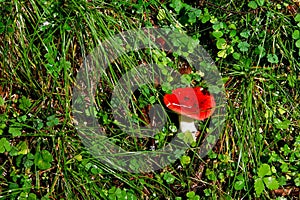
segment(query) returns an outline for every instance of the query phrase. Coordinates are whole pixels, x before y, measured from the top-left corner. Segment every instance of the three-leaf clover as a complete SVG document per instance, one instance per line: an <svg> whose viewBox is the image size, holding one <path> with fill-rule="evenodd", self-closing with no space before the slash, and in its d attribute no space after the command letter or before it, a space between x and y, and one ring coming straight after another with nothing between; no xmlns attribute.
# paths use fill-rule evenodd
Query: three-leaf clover
<svg viewBox="0 0 300 200"><path fill-rule="evenodd" d="M200 196L195 193L194 191L191 191L187 193L186 196L188 199L189 200L200 200Z"/></svg>
<svg viewBox="0 0 300 200"><path fill-rule="evenodd" d="M167 173L164 173L164 175L163 179L169 184L173 184L175 180L176 177L169 172L165 172Z"/></svg>
<svg viewBox="0 0 300 200"><path fill-rule="evenodd" d="M274 190L279 188L279 184L275 177L271 176L272 174L272 172L270 166L267 164L262 164L259 168L257 174L258 174L258 178L255 179L254 187L255 189L256 194L259 196L261 195L265 188L266 187L271 190Z"/></svg>
<svg viewBox="0 0 300 200"><path fill-rule="evenodd" d="M11 148L9 141L5 138L1 138L0 143L0 153L8 152L12 149Z"/></svg>
<svg viewBox="0 0 300 200"><path fill-rule="evenodd" d="M44 170L49 169L51 166L51 162L53 161L53 157L50 152L46 150L42 150L41 152L37 152L35 155L35 157L34 161L35 165L37 165L39 169Z"/></svg>
<svg viewBox="0 0 300 200"><path fill-rule="evenodd" d="M271 63L275 64L279 62L278 59L277 55L275 54L268 54L267 57L268 61Z"/></svg>
<svg viewBox="0 0 300 200"><path fill-rule="evenodd" d="M169 5L175 10L178 15L180 11L180 10L185 7L186 4L184 3L180 0L173 0L171 4Z"/></svg>
<svg viewBox="0 0 300 200"><path fill-rule="evenodd" d="M188 165L191 161L191 158L189 156L185 155L183 155L180 160L181 164L184 166Z"/></svg>
<svg viewBox="0 0 300 200"><path fill-rule="evenodd" d="M248 50L250 46L247 42L241 42L238 44L238 49L239 47L240 51L244 52L248 51Z"/></svg>
<svg viewBox="0 0 300 200"><path fill-rule="evenodd" d="M52 116L47 117L47 123L46 121L47 126L51 127L55 126L59 124L59 119L55 117L57 116L54 115L50 115Z"/></svg>
<svg viewBox="0 0 300 200"><path fill-rule="evenodd" d="M8 133L9 132L13 137L20 136L21 136L21 132L22 128L20 127L16 127L13 126L9 127Z"/></svg>
<svg viewBox="0 0 300 200"><path fill-rule="evenodd" d="M19 108L24 111L26 111L31 105L32 104L29 99L24 96L22 96L19 100L19 104L20 102L19 107Z"/></svg>

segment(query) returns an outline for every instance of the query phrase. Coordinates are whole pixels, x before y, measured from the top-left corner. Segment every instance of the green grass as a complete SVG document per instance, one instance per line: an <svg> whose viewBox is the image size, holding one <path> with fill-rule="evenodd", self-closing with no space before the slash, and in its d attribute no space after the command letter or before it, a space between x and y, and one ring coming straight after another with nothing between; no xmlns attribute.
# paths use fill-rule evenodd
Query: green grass
<svg viewBox="0 0 300 200"><path fill-rule="evenodd" d="M176 199L264 199L299 199L300 179L300 137L299 133L300 49L296 30L300 29L300 15L292 12L290 6L300 10L292 1L243 1L211 1L198 4L191 2L153 0L148 2L118 1L103 2L99 1L68 1L64 2L27 0L19 2L0 1L1 8L0 23L0 179L0 199ZM107 166L92 156L84 145L74 125L71 101L77 73L83 62L83 58L107 38L126 30L155 26L161 27L170 26L177 30L184 31L192 37L198 39L214 60L221 74L225 85L227 104L227 114L224 128L216 145L206 157L200 157L198 145L191 147L175 162L158 171L146 173L133 173L121 172ZM116 123L110 112L110 94L119 78L126 72L143 62L152 63L154 59L177 70L183 70L184 61L173 55L143 50L129 53L110 65L107 76L101 82L97 98L98 118L114 141L126 150L148 150L152 140L132 138L115 128ZM143 124L148 120L142 117L147 110L146 104L161 103L161 97L168 88L154 88L152 84L140 87L140 94L132 95L138 99L131 102L131 109L136 112L136 120ZM176 124L175 116L169 111L168 124L156 137L159 146L170 140L171 131L167 127ZM205 134L207 124L200 122L200 126Z"/></svg>

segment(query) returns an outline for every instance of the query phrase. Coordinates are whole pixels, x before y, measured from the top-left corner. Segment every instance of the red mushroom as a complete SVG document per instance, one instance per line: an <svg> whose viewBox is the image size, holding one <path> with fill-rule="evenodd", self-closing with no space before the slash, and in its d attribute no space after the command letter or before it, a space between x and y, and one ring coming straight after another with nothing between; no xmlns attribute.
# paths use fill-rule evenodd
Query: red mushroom
<svg viewBox="0 0 300 200"><path fill-rule="evenodd" d="M216 104L213 96L206 90L200 87L191 88L190 86L186 88L178 88L173 90L171 94L166 94L164 97L164 102L167 107L168 108L177 113L180 114L179 123L180 131L184 133L188 131L192 134L194 141L196 141L197 128L195 127L194 120L204 120L211 116L214 110Z"/></svg>

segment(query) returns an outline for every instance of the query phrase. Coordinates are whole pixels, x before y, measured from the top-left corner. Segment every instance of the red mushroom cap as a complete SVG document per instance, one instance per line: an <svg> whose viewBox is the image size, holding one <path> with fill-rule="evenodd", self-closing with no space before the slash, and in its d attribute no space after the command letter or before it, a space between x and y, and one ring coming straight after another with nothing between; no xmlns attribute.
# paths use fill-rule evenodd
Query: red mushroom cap
<svg viewBox="0 0 300 200"><path fill-rule="evenodd" d="M190 88L192 87L188 87L186 88L178 88L172 91L172 92L173 93L164 95L164 102L167 107L173 111L182 115L184 115L194 119L201 120L207 119L207 118L211 116L214 110L214 108L216 104L213 96L206 90L200 87Z"/></svg>

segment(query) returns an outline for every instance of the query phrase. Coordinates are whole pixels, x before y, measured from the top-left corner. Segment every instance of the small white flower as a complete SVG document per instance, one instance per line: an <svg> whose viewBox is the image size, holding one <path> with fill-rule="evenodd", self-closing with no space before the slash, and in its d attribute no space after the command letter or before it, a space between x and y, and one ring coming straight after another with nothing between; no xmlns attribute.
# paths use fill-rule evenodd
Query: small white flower
<svg viewBox="0 0 300 200"><path fill-rule="evenodd" d="M46 20L43 24L43 26L48 26L50 23L47 21Z"/></svg>

